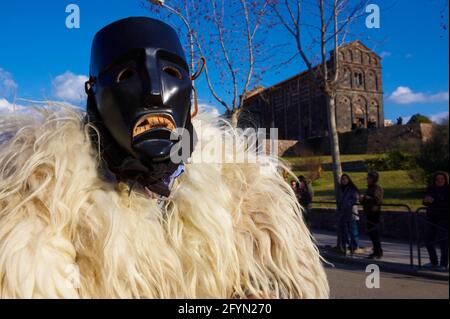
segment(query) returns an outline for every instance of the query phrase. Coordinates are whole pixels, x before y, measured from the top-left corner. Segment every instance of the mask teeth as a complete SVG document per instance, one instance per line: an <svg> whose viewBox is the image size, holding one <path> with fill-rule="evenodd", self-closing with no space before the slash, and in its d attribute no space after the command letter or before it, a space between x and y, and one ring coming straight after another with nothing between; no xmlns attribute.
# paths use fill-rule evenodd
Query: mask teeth
<svg viewBox="0 0 450 319"><path fill-rule="evenodd" d="M175 123L173 121L170 116L158 114L150 114L142 117L136 124L133 130L133 137L157 128L163 128L167 129L171 131L175 131L176 127Z"/></svg>

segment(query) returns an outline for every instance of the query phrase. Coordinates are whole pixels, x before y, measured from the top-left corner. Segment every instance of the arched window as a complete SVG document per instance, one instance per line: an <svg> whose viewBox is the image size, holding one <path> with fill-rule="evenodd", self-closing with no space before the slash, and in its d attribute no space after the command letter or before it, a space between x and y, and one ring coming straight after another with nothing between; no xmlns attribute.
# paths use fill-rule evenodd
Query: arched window
<svg viewBox="0 0 450 319"><path fill-rule="evenodd" d="M368 53L363 53L363 64L366 65L370 65L370 57Z"/></svg>
<svg viewBox="0 0 450 319"><path fill-rule="evenodd" d="M356 63L360 63L362 62L361 58L362 60L362 54L360 50L359 49L355 49L357 50L354 50L353 62Z"/></svg>
<svg viewBox="0 0 450 319"><path fill-rule="evenodd" d="M379 123L378 124L379 108L379 104L377 100L375 99L371 99L368 108L368 127L373 128L374 128L378 127Z"/></svg>
<svg viewBox="0 0 450 319"><path fill-rule="evenodd" d="M378 65L378 59L373 55L370 57L371 65L376 66Z"/></svg>
<svg viewBox="0 0 450 319"><path fill-rule="evenodd" d="M364 78L362 70L358 69L357 69L353 71L353 86L356 88L363 88L364 84Z"/></svg>
<svg viewBox="0 0 450 319"><path fill-rule="evenodd" d="M338 131L343 132L349 130L351 127L351 101L349 97L347 96L342 95L338 95L336 98L336 122Z"/></svg>
<svg viewBox="0 0 450 319"><path fill-rule="evenodd" d="M352 62L352 52L350 50L346 50L344 53L346 62Z"/></svg>
<svg viewBox="0 0 450 319"><path fill-rule="evenodd" d="M376 91L377 89L377 76L375 72L371 70L370 69L367 73L367 89L370 90Z"/></svg>
<svg viewBox="0 0 450 319"><path fill-rule="evenodd" d="M346 96L338 96L337 101L338 107L338 111L350 111L350 99Z"/></svg>
<svg viewBox="0 0 450 319"><path fill-rule="evenodd" d="M367 106L367 102L365 98L361 96L358 96L353 100L352 105L353 114L352 119L352 129L366 127L367 123L367 115L366 110Z"/></svg>
<svg viewBox="0 0 450 319"><path fill-rule="evenodd" d="M346 67L344 67L343 70L342 79L341 83L342 87L346 87L347 88L351 87L351 83L352 73L350 69Z"/></svg>

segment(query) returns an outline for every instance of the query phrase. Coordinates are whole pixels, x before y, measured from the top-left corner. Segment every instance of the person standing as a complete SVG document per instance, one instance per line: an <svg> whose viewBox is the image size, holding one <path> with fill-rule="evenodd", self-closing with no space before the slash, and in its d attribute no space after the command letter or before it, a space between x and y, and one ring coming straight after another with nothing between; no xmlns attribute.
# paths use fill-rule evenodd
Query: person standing
<svg viewBox="0 0 450 319"><path fill-rule="evenodd" d="M291 180L290 184L292 189L297 196L298 186L298 182L295 180Z"/></svg>
<svg viewBox="0 0 450 319"><path fill-rule="evenodd" d="M297 177L299 180L297 188L297 197L300 204L303 208L303 214L306 225L309 227L309 214L311 206L312 200L312 188L310 188L309 184L304 176L301 175Z"/></svg>
<svg viewBox="0 0 450 319"><path fill-rule="evenodd" d="M383 256L383 252L380 239L380 232L379 227L380 222L381 206L383 199L384 195L384 191L382 187L378 185L379 179L379 174L376 172L369 172L367 176L367 184L368 188L364 194L360 196L360 202L363 206L364 213L366 214L366 223L367 233L369 236L373 246L373 252L367 257L370 259L379 259Z"/></svg>
<svg viewBox="0 0 450 319"><path fill-rule="evenodd" d="M352 255L357 250L359 245L358 240L359 235L358 226L358 219L355 213L355 209L357 213L357 205L359 194L359 192L356 186L352 181L349 175L343 174L340 180L340 187L337 202L337 209L339 218L338 221L339 235L341 239L340 242L340 251L346 254L348 248Z"/></svg>
<svg viewBox="0 0 450 319"><path fill-rule="evenodd" d="M299 175L298 178L299 182L303 182L305 185L308 191L309 195L311 199L311 201L313 200L314 192L312 185L312 181L311 180L307 180L305 176L303 175Z"/></svg>
<svg viewBox="0 0 450 319"><path fill-rule="evenodd" d="M448 266L448 244L449 222L449 181L448 174L444 172L436 172L432 178L431 184L427 189L425 196L422 203L427 207L426 219L427 219L425 243L429 254L430 263L424 266L431 268L436 268L440 266L442 270L447 270ZM441 253L440 263L439 264L435 246L436 242L439 246Z"/></svg>

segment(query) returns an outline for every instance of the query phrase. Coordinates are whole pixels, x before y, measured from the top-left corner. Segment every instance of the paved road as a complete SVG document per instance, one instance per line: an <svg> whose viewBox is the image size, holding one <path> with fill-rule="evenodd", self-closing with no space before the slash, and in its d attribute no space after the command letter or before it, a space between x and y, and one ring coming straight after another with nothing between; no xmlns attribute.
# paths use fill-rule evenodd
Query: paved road
<svg viewBox="0 0 450 319"><path fill-rule="evenodd" d="M330 285L331 293L331 298L343 299L350 299L367 298L371 299L382 298L387 298L402 299L406 298L449 299L449 283L444 281L438 281L426 279L418 277L381 272L380 275L380 288L376 288L370 289L366 288L366 277L370 274L365 272L365 268L361 266L339 264L335 264L335 268L329 267L326 269Z"/></svg>

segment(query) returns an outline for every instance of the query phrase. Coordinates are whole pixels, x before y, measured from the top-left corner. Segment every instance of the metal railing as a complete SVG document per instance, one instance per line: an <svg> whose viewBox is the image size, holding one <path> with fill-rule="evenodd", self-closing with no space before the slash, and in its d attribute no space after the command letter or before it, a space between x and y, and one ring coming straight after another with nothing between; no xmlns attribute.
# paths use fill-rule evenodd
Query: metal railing
<svg viewBox="0 0 450 319"><path fill-rule="evenodd" d="M405 204L381 204L380 207L391 207L404 208L404 212L408 215L408 231L409 251L410 267L414 267L414 236L416 239L418 235L414 233L413 225L416 225L415 232L417 233L418 228L417 223L415 218L415 214L414 214L409 206ZM334 201L313 201L310 205L319 204L332 205L337 206L337 203ZM417 242L418 247L418 258L419 266L421 261L420 258L420 251L419 242ZM357 206L361 207L362 205L358 203Z"/></svg>

